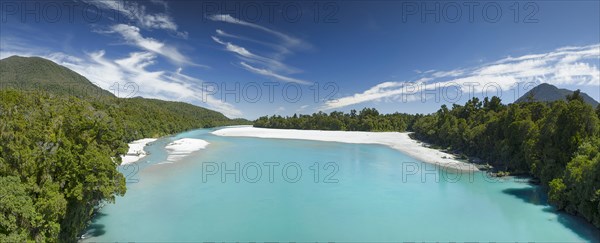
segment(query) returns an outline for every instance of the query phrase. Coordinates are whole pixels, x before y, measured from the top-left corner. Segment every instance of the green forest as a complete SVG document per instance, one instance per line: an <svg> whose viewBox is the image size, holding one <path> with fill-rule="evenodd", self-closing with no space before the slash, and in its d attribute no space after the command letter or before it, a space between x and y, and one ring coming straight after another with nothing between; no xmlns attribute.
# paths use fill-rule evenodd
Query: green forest
<svg viewBox="0 0 600 243"><path fill-rule="evenodd" d="M371 108L366 108L359 112L353 110L349 113L335 112L328 114L320 112L312 115L296 115L289 117L273 116L258 118L253 125L257 127L299 129L366 131L394 131L401 132L410 131L412 137L453 152L466 155L492 165L496 170L531 176L538 179L543 187L547 190L550 202L558 208L572 214L581 216L600 228L600 158L600 105L595 109L584 101L578 90L565 99L552 102L527 102L505 105L498 97L486 98L482 101L477 98L470 99L465 105L454 104L451 109L444 105L435 113L427 115L394 114L384 115Z"/></svg>
<svg viewBox="0 0 600 243"><path fill-rule="evenodd" d="M245 123L241 120L231 120L216 112L184 103L137 98L123 99L116 98L87 101L73 96L53 94L41 91L0 90L0 191L0 242L19 242L27 240L73 242L86 226L100 202L113 202L115 197L123 195L126 191L124 177L117 169L121 159L119 155L127 153L127 143L133 140L148 137L158 137L198 128Z"/></svg>
<svg viewBox="0 0 600 243"><path fill-rule="evenodd" d="M250 123L242 119L231 120L218 112L184 103L141 98L119 98L99 88L77 73L42 58L12 57L0 60L0 146L0 242L75 242L87 225L101 203L114 201L116 196L122 196L127 191L124 176L116 169L121 162L121 155L128 151L127 143L137 139L163 136L198 128Z"/></svg>
<svg viewBox="0 0 600 243"><path fill-rule="evenodd" d="M405 131L410 129L415 120L418 116L400 113L388 114L380 114L375 108L365 108L358 112L355 110L351 110L350 113L346 113L335 111L329 114L322 112L315 113L311 115L294 115L290 117L272 116L264 116L254 121L254 127L289 129L320 130L362 131Z"/></svg>
<svg viewBox="0 0 600 243"><path fill-rule="evenodd" d="M584 102L577 90L564 101L560 100L549 103L530 102L502 105L499 98L485 99L481 102L476 97L463 106L455 105L449 110L445 105L435 113L416 120L413 126L414 136L419 139L482 159L500 170L521 174L527 174L539 179L542 185L547 189L550 202L558 208L569 213L582 216L597 227L600 227L600 157L600 112Z"/></svg>

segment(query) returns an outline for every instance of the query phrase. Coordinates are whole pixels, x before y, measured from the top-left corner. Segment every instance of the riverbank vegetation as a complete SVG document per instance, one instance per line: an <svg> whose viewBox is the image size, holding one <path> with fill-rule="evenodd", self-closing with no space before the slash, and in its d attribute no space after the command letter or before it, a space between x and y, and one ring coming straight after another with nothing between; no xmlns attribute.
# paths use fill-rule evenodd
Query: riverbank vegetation
<svg viewBox="0 0 600 243"><path fill-rule="evenodd" d="M436 147L463 154L480 161L484 161L492 165L499 171L514 174L527 174L540 180L542 186L547 189L550 202L559 209L583 217L600 229L600 158L600 106L595 109L584 101L578 90L565 99L552 102L527 102L505 105L498 97L486 98L482 101L477 98L470 99L464 106L455 104L449 109L445 104L435 113L427 115L394 114L386 115L380 114L374 109L365 108L357 114L354 110L349 113L335 112L328 114L320 112L312 115L295 115L291 117L272 116L259 118L253 123L256 127L329 130L376 131L411 131L413 137L431 144Z"/></svg>
<svg viewBox="0 0 600 243"><path fill-rule="evenodd" d="M411 127L414 121L418 116L400 113L386 114L380 114L375 108L365 108L360 111L353 110L348 113L339 112L335 111L328 114L323 112L315 113L311 115L294 115L290 117L274 116L269 117L265 116L261 117L254 122L255 127L271 128L290 129L319 130L363 131L405 131Z"/></svg>
<svg viewBox="0 0 600 243"><path fill-rule="evenodd" d="M551 103L535 102L502 105L499 98L486 99L482 102L475 98L468 102L463 106L455 105L449 110L445 105L435 113L416 120L413 126L414 136L418 139L467 154L479 158L491 164L497 169L521 174L528 174L540 180L542 186L547 188L550 202L559 209L584 217L596 226L600 228L600 152L600 124L598 115L591 106L585 103L577 91L565 101L560 100Z"/></svg>
<svg viewBox="0 0 600 243"><path fill-rule="evenodd" d="M126 192L125 179L117 168L121 161L120 155L127 153L127 142L146 137L157 137L197 128L245 123L239 120L231 120L217 112L184 103L136 98L129 99L107 98L88 101L73 96L39 91L0 90L0 242L21 242L31 240L41 242L73 242L84 229L101 202L113 202L116 196L122 196Z"/></svg>

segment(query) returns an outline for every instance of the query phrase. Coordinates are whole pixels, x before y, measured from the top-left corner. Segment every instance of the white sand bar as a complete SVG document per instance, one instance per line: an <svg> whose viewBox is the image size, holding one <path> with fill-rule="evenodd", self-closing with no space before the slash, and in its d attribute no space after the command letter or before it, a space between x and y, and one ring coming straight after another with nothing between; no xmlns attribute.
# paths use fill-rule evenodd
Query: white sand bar
<svg viewBox="0 0 600 243"><path fill-rule="evenodd" d="M205 148L209 143L206 141L201 139L183 138L170 143L165 147L169 153L167 160L171 162L176 161L194 152Z"/></svg>
<svg viewBox="0 0 600 243"><path fill-rule="evenodd" d="M423 143L410 138L407 132L402 133L398 132L369 132L347 131L332 131L310 130L279 129L257 128L249 126L241 127L229 127L214 131L212 134L220 136L245 137L271 138L288 139L297 139L336 142L363 144L380 144L385 145L402 152L412 157L424 162L434 164L446 168L462 171L476 171L478 170L474 165L456 160L453 155L431 148L425 147Z"/></svg>
<svg viewBox="0 0 600 243"><path fill-rule="evenodd" d="M146 138L144 139L136 140L128 144L129 148L128 153L125 155L121 155L122 161L122 165L136 162L137 161L146 156L147 154L144 150L144 148L148 143L156 141L158 139L150 138Z"/></svg>

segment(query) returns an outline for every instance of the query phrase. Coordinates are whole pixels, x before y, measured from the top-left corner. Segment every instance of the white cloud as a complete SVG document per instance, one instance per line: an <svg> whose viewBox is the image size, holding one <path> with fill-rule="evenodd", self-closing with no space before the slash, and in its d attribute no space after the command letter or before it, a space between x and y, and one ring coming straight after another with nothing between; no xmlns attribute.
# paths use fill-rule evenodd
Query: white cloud
<svg viewBox="0 0 600 243"><path fill-rule="evenodd" d="M268 67L269 69L277 71L282 71L286 73L295 73L300 71L296 69L288 66L276 60L258 55L253 53L249 51L245 48L231 43L223 41L213 35L211 38L216 42L222 45L224 45L226 50L237 54L245 60L249 62L258 63Z"/></svg>
<svg viewBox="0 0 600 243"><path fill-rule="evenodd" d="M174 20L166 13L149 13L144 5L139 4L138 2L128 1L97 0L96 0L82 0L85 2L103 9L115 11L121 14L127 18L136 21L141 27L149 29L161 29L170 31L183 38L187 38L188 34L187 32L178 31L178 27ZM168 7L167 2L158 0L153 0L152 3L162 5L167 11Z"/></svg>
<svg viewBox="0 0 600 243"><path fill-rule="evenodd" d="M257 56L251 53L244 48L239 46L234 45L229 42L224 42L219 39L216 37L212 36L212 39L216 42L225 46L227 50L238 54L242 56L247 57L253 58L257 57Z"/></svg>
<svg viewBox="0 0 600 243"><path fill-rule="evenodd" d="M328 110L347 106L365 102L370 101L377 100L383 98L402 94L406 90L402 88L406 85L404 82L385 82L376 85L365 91L361 93L353 94L355 95L340 98L335 100L327 101L321 109Z"/></svg>
<svg viewBox="0 0 600 243"><path fill-rule="evenodd" d="M291 46L304 46L308 45L301 40L277 31L268 28L257 24L251 23L235 18L228 14L219 14L217 15L212 15L208 17L210 20L223 22L240 25L249 27L263 31L278 37L284 41L286 45Z"/></svg>
<svg viewBox="0 0 600 243"><path fill-rule="evenodd" d="M247 70L251 72L265 76L271 77L285 82L289 82L301 84L305 85L309 85L313 83L312 82L304 80L293 78L278 74L266 69L257 68L250 65L244 62L239 63Z"/></svg>
<svg viewBox="0 0 600 243"><path fill-rule="evenodd" d="M302 40L272 29L256 24L247 22L233 17L227 14L212 15L207 17L211 20L244 26L262 31L277 37L279 43L275 44L246 37L228 33L220 29L216 29L217 36L225 38L232 38L244 41L254 42L273 49L277 53L266 55L262 55L256 54L241 46L233 44L230 42L224 41L217 37L212 36L213 40L218 43L224 45L226 50L237 54L238 58L242 59L242 67L251 72L280 80L286 82L293 82L303 84L310 84L311 82L306 81L286 76L280 73L287 75L301 72L301 70L286 65L283 61L286 55L292 54L292 50L307 49L312 47L307 43ZM246 63L251 63L256 66L251 66Z"/></svg>
<svg viewBox="0 0 600 243"><path fill-rule="evenodd" d="M122 24L118 24L111 27L109 33L117 33L121 35L125 41L129 43L145 50L153 52L161 55L165 57L178 64L187 64L191 65L202 66L194 63L188 58L182 54L174 47L166 44L155 39L149 37L147 38L142 36L138 27Z"/></svg>
<svg viewBox="0 0 600 243"><path fill-rule="evenodd" d="M276 57L281 58L284 56L292 53L292 51L288 48L283 45L280 45L267 42L258 40L251 38L243 36L231 34L224 31L220 29L216 29L216 33L218 36L236 39L244 41L247 41L260 44L261 45L271 48L277 51Z"/></svg>
<svg viewBox="0 0 600 243"><path fill-rule="evenodd" d="M386 98L401 100L405 102L418 100L422 100L428 91L434 91L449 87L460 88L460 92L464 95L479 94L489 91L496 95L496 88L506 92L520 82L529 83L533 82L537 83L542 82L559 85L569 85L600 86L600 69L594 64L590 62L600 62L600 44L587 46L560 48L548 53L527 55L514 58L508 57L497 61L472 68L446 71L424 72L422 77L416 81L400 82L386 82L378 84L363 92L326 102L320 109L325 110L330 110L370 101L374 101Z"/></svg>

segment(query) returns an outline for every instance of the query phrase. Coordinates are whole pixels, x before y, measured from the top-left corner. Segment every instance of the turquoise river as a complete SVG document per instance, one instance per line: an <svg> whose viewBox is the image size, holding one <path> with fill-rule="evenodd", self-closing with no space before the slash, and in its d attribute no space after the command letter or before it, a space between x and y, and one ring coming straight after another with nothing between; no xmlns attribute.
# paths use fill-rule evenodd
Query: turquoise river
<svg viewBox="0 0 600 243"><path fill-rule="evenodd" d="M503 179L489 178L482 172L457 174L435 168L385 146L296 140L221 137L210 134L213 129L199 129L160 139L145 148L150 154L136 164L119 168L128 179L128 189L125 196L102 208L89 227L84 241L213 241L227 242L248 241L294 241L303 242L326 241L361 242L418 241L453 241L600 242L600 232L578 218L558 212L547 204L542 189L528 184L526 179L512 177ZM210 142L208 146L173 163L164 163L170 152L164 148L167 144L180 138L197 138Z"/></svg>

